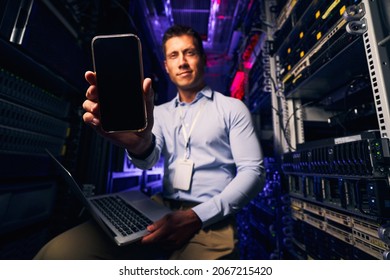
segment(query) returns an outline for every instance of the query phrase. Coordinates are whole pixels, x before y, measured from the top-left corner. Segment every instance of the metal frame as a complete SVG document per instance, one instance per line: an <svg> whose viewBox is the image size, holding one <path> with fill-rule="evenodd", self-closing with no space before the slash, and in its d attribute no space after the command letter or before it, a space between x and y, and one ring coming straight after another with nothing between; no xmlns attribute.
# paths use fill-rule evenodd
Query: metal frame
<svg viewBox="0 0 390 280"><path fill-rule="evenodd" d="M371 80L380 132L383 138L388 138L390 135L390 106L388 92L390 93L390 66L389 55L386 49L386 43L383 45L379 44L386 38L385 34L390 32L390 29L386 32L381 22L380 5L379 0L363 0L365 11L365 15L364 18L367 24L367 30L363 35L364 44L369 68L369 72Z"/></svg>
<svg viewBox="0 0 390 280"><path fill-rule="evenodd" d="M278 62L276 57L270 55L270 68L271 78L274 82L271 92L271 98L272 114L274 138L274 151L276 158L288 150L287 137L290 138L289 134L284 127L285 127L285 116L287 107L286 103L285 98L281 98L280 88L277 75L278 71ZM264 3L265 7L266 21L269 22L275 22L274 16L271 12L271 8L276 5L274 0L269 0ZM269 41L273 41L273 36L274 30L271 26L267 26L267 38Z"/></svg>

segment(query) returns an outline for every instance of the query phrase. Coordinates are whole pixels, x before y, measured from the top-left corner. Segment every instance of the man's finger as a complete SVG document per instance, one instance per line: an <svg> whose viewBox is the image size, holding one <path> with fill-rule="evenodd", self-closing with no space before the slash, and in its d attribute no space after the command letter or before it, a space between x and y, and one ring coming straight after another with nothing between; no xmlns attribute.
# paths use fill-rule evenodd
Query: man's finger
<svg viewBox="0 0 390 280"><path fill-rule="evenodd" d="M100 121L92 114L88 112L84 113L83 117L83 121L87 124L95 128L100 127Z"/></svg>
<svg viewBox="0 0 390 280"><path fill-rule="evenodd" d="M96 85L96 75L95 73L91 71L87 71L85 74L85 78L89 84L94 85Z"/></svg>
<svg viewBox="0 0 390 280"><path fill-rule="evenodd" d="M87 112L89 112L93 114L98 114L99 112L99 108L97 107L99 107L97 103L89 100L85 100L82 105L83 109Z"/></svg>

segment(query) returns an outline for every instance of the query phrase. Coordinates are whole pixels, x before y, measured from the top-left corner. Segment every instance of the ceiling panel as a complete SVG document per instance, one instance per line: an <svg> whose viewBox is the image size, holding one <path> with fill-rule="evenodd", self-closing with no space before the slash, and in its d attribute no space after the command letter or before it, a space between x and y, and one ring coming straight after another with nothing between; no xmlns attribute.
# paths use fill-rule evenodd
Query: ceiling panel
<svg viewBox="0 0 390 280"><path fill-rule="evenodd" d="M148 3L151 25L155 31L157 41L161 41L162 34L164 30L174 23L184 25L190 26L200 33L204 41L206 52L213 55L217 55L226 54L229 48L231 38L234 31L237 17L236 15L242 8L248 4L248 0L154 0ZM161 7L164 7L164 13L161 12Z"/></svg>
<svg viewBox="0 0 390 280"><path fill-rule="evenodd" d="M175 24L187 25L192 27L201 35L204 40L207 40L209 26L210 10L210 0L197 0L199 1L191 0L171 0L171 8L173 20Z"/></svg>

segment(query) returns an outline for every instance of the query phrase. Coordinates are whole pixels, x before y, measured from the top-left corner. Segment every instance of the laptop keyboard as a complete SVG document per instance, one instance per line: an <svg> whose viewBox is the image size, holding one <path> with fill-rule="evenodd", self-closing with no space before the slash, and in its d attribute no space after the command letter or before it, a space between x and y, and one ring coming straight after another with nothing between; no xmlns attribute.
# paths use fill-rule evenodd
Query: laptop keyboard
<svg viewBox="0 0 390 280"><path fill-rule="evenodd" d="M123 236L126 236L139 231L145 230L147 226L154 223L144 215L128 204L124 200L118 196L113 197L109 196L91 200L92 202L117 229Z"/></svg>

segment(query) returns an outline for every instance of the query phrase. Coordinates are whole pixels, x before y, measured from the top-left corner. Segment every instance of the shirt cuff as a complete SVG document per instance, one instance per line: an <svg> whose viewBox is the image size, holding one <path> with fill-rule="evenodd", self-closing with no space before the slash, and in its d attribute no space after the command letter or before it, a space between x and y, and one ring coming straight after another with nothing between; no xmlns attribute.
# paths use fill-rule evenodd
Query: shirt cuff
<svg viewBox="0 0 390 280"><path fill-rule="evenodd" d="M220 214L221 211L216 207L215 203L211 200L204 202L192 208L193 211L197 214L199 218L202 222L202 228L208 227L209 226L217 222L222 219L221 215Z"/></svg>

